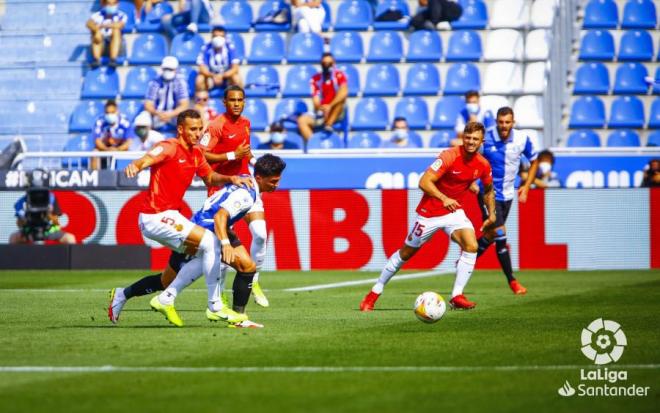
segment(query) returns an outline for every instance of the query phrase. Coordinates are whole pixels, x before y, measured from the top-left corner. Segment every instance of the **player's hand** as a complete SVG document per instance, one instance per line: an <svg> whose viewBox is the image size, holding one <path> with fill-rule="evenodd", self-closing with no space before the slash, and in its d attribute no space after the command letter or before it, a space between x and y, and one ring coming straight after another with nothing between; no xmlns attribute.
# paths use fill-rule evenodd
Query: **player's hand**
<svg viewBox="0 0 660 413"><path fill-rule="evenodd" d="M520 187L518 191L518 198L521 203L526 203L528 195L529 189L529 187L523 185L523 186Z"/></svg>
<svg viewBox="0 0 660 413"><path fill-rule="evenodd" d="M476 181L472 183L469 188L470 191L475 194L478 194L480 190L479 186L476 182Z"/></svg>
<svg viewBox="0 0 660 413"><path fill-rule="evenodd" d="M449 211L453 212L460 208L461 206L459 202L454 199L447 197L443 202L443 206L449 210Z"/></svg>
<svg viewBox="0 0 660 413"><path fill-rule="evenodd" d="M230 176L230 180L233 185L240 186L246 185L251 188L253 187L253 182L251 178L250 177Z"/></svg>
<svg viewBox="0 0 660 413"><path fill-rule="evenodd" d="M483 230L490 227L491 227L495 224L496 216L494 210L493 213L489 215L489 217L485 220L484 220L480 229L481 232L485 231Z"/></svg>
<svg viewBox="0 0 660 413"><path fill-rule="evenodd" d="M139 172L140 171L136 165L132 162L128 164L124 171L126 177L130 178L134 178Z"/></svg>
<svg viewBox="0 0 660 413"><path fill-rule="evenodd" d="M157 115L158 119L164 122L167 122L170 118L169 114L166 112L158 112Z"/></svg>
<svg viewBox="0 0 660 413"><path fill-rule="evenodd" d="M251 150L249 144L249 143L244 142L238 146L234 152L236 157L236 159L241 159L251 154Z"/></svg>
<svg viewBox="0 0 660 413"><path fill-rule="evenodd" d="M227 245L223 245L222 248L222 261L227 264L230 265L234 260L236 256L236 254L234 248L229 244Z"/></svg>

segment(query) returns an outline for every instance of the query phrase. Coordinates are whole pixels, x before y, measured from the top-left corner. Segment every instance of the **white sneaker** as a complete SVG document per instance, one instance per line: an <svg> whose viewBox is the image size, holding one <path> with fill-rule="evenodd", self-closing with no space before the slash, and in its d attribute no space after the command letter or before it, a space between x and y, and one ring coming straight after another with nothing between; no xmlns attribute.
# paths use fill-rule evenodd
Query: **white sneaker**
<svg viewBox="0 0 660 413"><path fill-rule="evenodd" d="M110 320L113 324L117 324L119 316L127 300L124 294L124 288L113 288L110 293L110 301L108 309L108 315Z"/></svg>
<svg viewBox="0 0 660 413"><path fill-rule="evenodd" d="M238 323L232 323L228 324L229 329L230 328L264 328L264 325L249 320L245 320Z"/></svg>
<svg viewBox="0 0 660 413"><path fill-rule="evenodd" d="M436 24L436 30L443 31L447 31L452 29L450 23L446 21L441 21Z"/></svg>
<svg viewBox="0 0 660 413"><path fill-rule="evenodd" d="M195 22L191 22L186 28L186 30L193 33L197 33L198 32L198 28L196 23Z"/></svg>

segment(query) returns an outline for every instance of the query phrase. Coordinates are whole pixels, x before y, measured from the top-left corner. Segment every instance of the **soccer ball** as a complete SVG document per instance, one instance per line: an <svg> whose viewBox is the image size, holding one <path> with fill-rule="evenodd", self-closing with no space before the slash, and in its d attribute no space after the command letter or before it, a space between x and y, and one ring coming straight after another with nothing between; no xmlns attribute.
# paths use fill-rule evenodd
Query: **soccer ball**
<svg viewBox="0 0 660 413"><path fill-rule="evenodd" d="M434 323L440 320L446 312L446 304L442 296L434 292L424 292L417 297L414 307L414 312L418 319L426 323Z"/></svg>

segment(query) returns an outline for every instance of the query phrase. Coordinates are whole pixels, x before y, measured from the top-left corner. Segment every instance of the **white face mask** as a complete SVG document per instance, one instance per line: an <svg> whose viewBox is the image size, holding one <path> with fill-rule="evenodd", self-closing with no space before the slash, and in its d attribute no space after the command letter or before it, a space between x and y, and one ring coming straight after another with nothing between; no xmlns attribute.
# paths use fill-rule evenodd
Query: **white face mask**
<svg viewBox="0 0 660 413"><path fill-rule="evenodd" d="M272 143L276 144L280 144L284 142L285 140L285 133L275 132L271 134L270 139Z"/></svg>
<svg viewBox="0 0 660 413"><path fill-rule="evenodd" d="M176 75L176 71L165 69L167 70L163 70L162 75L163 79L167 81L170 81L174 79Z"/></svg>
<svg viewBox="0 0 660 413"><path fill-rule="evenodd" d="M398 141L406 140L408 137L408 130L403 128L393 129L393 140Z"/></svg>
<svg viewBox="0 0 660 413"><path fill-rule="evenodd" d="M544 175L552 171L552 164L549 162L540 162L538 167L540 172Z"/></svg>
<svg viewBox="0 0 660 413"><path fill-rule="evenodd" d="M477 114L479 111L479 104L477 103L467 103L466 106L467 111L471 114Z"/></svg>
<svg viewBox="0 0 660 413"><path fill-rule="evenodd" d="M224 37L222 36L216 36L212 38L212 42L211 42L214 49L220 49L225 45L226 41Z"/></svg>
<svg viewBox="0 0 660 413"><path fill-rule="evenodd" d="M105 117L106 122L112 125L116 124L118 121L118 117L117 113L107 113L106 112Z"/></svg>

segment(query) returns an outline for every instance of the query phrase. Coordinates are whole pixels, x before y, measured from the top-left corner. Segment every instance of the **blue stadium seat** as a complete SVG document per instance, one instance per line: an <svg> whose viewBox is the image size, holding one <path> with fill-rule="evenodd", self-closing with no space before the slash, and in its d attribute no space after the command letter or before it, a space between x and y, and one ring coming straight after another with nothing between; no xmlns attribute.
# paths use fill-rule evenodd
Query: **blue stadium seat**
<svg viewBox="0 0 660 413"><path fill-rule="evenodd" d="M421 136L416 132L411 130L408 135L408 139L410 144L415 147L419 148L423 148L424 146L423 140Z"/></svg>
<svg viewBox="0 0 660 413"><path fill-rule="evenodd" d="M270 31L289 31L291 28L291 8L286 2L279 0L266 0L261 6L258 13L258 16L254 23L254 27L257 32ZM288 21L282 24L264 23L258 23L257 21L271 12L279 10L284 8L289 10L288 15Z"/></svg>
<svg viewBox="0 0 660 413"><path fill-rule="evenodd" d="M292 128L297 129L297 117L308 112L307 104L301 99L291 98L280 99L275 108L275 112L273 120L275 122L282 122L285 128Z"/></svg>
<svg viewBox="0 0 660 413"><path fill-rule="evenodd" d="M660 94L660 67L659 65L656 69L654 77L654 82L652 86L652 93L657 95Z"/></svg>
<svg viewBox="0 0 660 413"><path fill-rule="evenodd" d="M436 31L424 30L420 30L412 33L409 38L408 45L408 53L406 59L409 62L437 62L441 60L442 56L442 43L440 37Z"/></svg>
<svg viewBox="0 0 660 413"><path fill-rule="evenodd" d="M599 135L595 131L588 129L572 132L569 136L566 145L568 147L600 147L601 143Z"/></svg>
<svg viewBox="0 0 660 413"><path fill-rule="evenodd" d="M367 73L366 82L363 94L365 96L393 96L397 95L400 89L400 83L398 71L394 65L385 63L386 64L377 64L370 67Z"/></svg>
<svg viewBox="0 0 660 413"><path fill-rule="evenodd" d="M457 135L453 129L443 129L433 134L430 140L429 145L430 148L446 148L451 146L451 140Z"/></svg>
<svg viewBox="0 0 660 413"><path fill-rule="evenodd" d="M444 94L463 94L469 90L480 90L481 86L479 70L473 63L460 63L458 64L453 64L447 72L445 83Z"/></svg>
<svg viewBox="0 0 660 413"><path fill-rule="evenodd" d="M656 147L660 146L660 130L659 130L651 132L648 136L647 141L647 146L652 147Z"/></svg>
<svg viewBox="0 0 660 413"><path fill-rule="evenodd" d="M151 11L147 14L143 7L141 21L137 26L137 30L140 32L159 32L161 29L161 18L167 14L172 14L174 11L172 7L168 2L164 1L162 2L154 4Z"/></svg>
<svg viewBox="0 0 660 413"><path fill-rule="evenodd" d="M483 29L486 27L488 20L488 14L486 4L481 0L461 0L459 3L463 6L463 11L459 19L451 23L452 29Z"/></svg>
<svg viewBox="0 0 660 413"><path fill-rule="evenodd" d="M353 149L368 149L379 148L381 145L381 139L379 135L374 132L368 131L355 133L348 142L348 148Z"/></svg>
<svg viewBox="0 0 660 413"><path fill-rule="evenodd" d="M81 134L70 138L63 147L63 151L67 152L90 151L94 149L95 143L91 141L89 134ZM89 158L62 158L62 169L88 169Z"/></svg>
<svg viewBox="0 0 660 413"><path fill-rule="evenodd" d="M604 127L605 121L605 109L603 101L599 98L594 96L585 96L576 100L572 105L569 123L569 128L600 128Z"/></svg>
<svg viewBox="0 0 660 413"><path fill-rule="evenodd" d="M410 11L407 2L403 0L382 0L378 2L374 16L378 16L388 11L394 11L399 10L404 17L410 17ZM409 23L408 19L401 21L374 21L373 26L374 30L407 30Z"/></svg>
<svg viewBox="0 0 660 413"><path fill-rule="evenodd" d="M167 42L164 36L157 33L151 34L142 34L137 37L133 43L132 51L128 62L133 65L153 65L160 64L162 60L168 53L168 47Z"/></svg>
<svg viewBox="0 0 660 413"><path fill-rule="evenodd" d="M657 22L657 17L655 5L652 0L628 0L624 6L623 17L621 27L624 29L655 29Z"/></svg>
<svg viewBox="0 0 660 413"><path fill-rule="evenodd" d="M104 103L101 101L81 101L75 108L71 115L69 125L69 132L90 132L96 119L104 113Z"/></svg>
<svg viewBox="0 0 660 413"><path fill-rule="evenodd" d="M480 59L482 55L482 45L481 38L477 32L468 30L462 30L460 31L454 31L449 39L447 52L445 57L446 61L476 61Z"/></svg>
<svg viewBox="0 0 660 413"><path fill-rule="evenodd" d="M650 108L650 112L648 124L648 128L653 129L660 129L660 98L656 98L652 103Z"/></svg>
<svg viewBox="0 0 660 413"><path fill-rule="evenodd" d="M586 6L584 14L583 28L588 29L596 28L613 29L618 26L618 11L616 3L612 0L590 0Z"/></svg>
<svg viewBox="0 0 660 413"><path fill-rule="evenodd" d="M644 110L642 102L640 99L634 96L622 96L615 99L612 103L610 109L610 119L609 117L608 127L613 128L642 128L644 124Z"/></svg>
<svg viewBox="0 0 660 413"><path fill-rule="evenodd" d="M264 32L262 33L257 33L252 42L248 60L250 64L265 63L279 63L285 58L285 44L279 33Z"/></svg>
<svg viewBox="0 0 660 413"><path fill-rule="evenodd" d="M322 0L321 4L325 11L325 15L324 20L322 26L322 30L325 32L329 31L329 30L332 25L332 11L329 5L326 0Z"/></svg>
<svg viewBox="0 0 660 413"><path fill-rule="evenodd" d="M349 30L363 31L367 30L372 23L373 19L372 10L371 6L365 0L344 0L338 7L336 19L334 27L334 31Z"/></svg>
<svg viewBox="0 0 660 413"><path fill-rule="evenodd" d="M452 129L455 127L456 121L460 111L466 106L462 96L445 96L437 102L435 108L433 117L431 123L432 128L439 128L437 129L445 128Z"/></svg>
<svg viewBox="0 0 660 413"><path fill-rule="evenodd" d="M609 61L613 59L615 54L614 47L614 41L612 36L608 30L590 30L583 36L581 43L579 55L579 59L584 60L596 60Z"/></svg>
<svg viewBox="0 0 660 413"><path fill-rule="evenodd" d="M118 104L118 109L121 114L125 115L131 123L139 113L143 111L143 100L130 100L122 99Z"/></svg>
<svg viewBox="0 0 660 413"><path fill-rule="evenodd" d="M590 62L580 66L576 72L576 78L573 93L576 94L607 94L610 88L609 73L605 65L599 62Z"/></svg>
<svg viewBox="0 0 660 413"><path fill-rule="evenodd" d="M650 33L644 30L629 30L624 33L620 41L618 59L620 61L650 61L653 57L653 43Z"/></svg>
<svg viewBox="0 0 660 413"><path fill-rule="evenodd" d="M276 97L280 87L279 77L276 69L270 66L254 66L248 72L246 78L245 90L248 97Z"/></svg>
<svg viewBox="0 0 660 413"><path fill-rule="evenodd" d="M335 33L330 42L330 50L337 62L360 62L364 54L363 40L358 32L345 31L347 32L341 32Z"/></svg>
<svg viewBox="0 0 660 413"><path fill-rule="evenodd" d="M123 98L136 99L141 99L145 97L149 81L157 77L157 72L152 67L146 66L141 67L133 67L128 73L126 77L125 86L122 95Z"/></svg>
<svg viewBox="0 0 660 413"><path fill-rule="evenodd" d="M344 144L340 136L335 133L330 133L323 131L316 133L312 135L307 143L307 149L344 149Z"/></svg>
<svg viewBox="0 0 660 413"><path fill-rule="evenodd" d="M403 92L403 94L407 96L412 95L437 95L441 89L440 75L435 65L426 63L417 63L409 69L406 78L406 83Z"/></svg>
<svg viewBox="0 0 660 413"><path fill-rule="evenodd" d="M228 1L220 8L220 15L224 22L224 26L227 31L231 31L246 32L250 30L253 18L253 11L248 1L242 0L234 0Z"/></svg>
<svg viewBox="0 0 660 413"><path fill-rule="evenodd" d="M400 62L403 56L403 46L401 38L397 32L391 31L380 31L374 33L371 39L367 59L368 62Z"/></svg>
<svg viewBox="0 0 660 413"><path fill-rule="evenodd" d="M242 61L245 60L245 46L243 38L239 33L234 33L228 32L230 33L226 33L226 38L228 42L234 45L234 50L236 54L236 57ZM231 0L234 1L242 1L240 0Z"/></svg>
<svg viewBox="0 0 660 413"><path fill-rule="evenodd" d="M357 96L357 95L361 89L361 85L360 80L359 73L355 67L355 66L348 64L341 64L336 66L338 69L344 72L347 78L349 96Z"/></svg>
<svg viewBox="0 0 660 413"><path fill-rule="evenodd" d="M289 43L287 59L288 63L318 63L321 59L323 51L324 41L320 35L316 33L297 33L292 36Z"/></svg>
<svg viewBox="0 0 660 413"><path fill-rule="evenodd" d="M312 76L317 72L314 66L308 65L298 65L294 66L290 66L289 71L287 72L284 89L282 95L285 97L309 97L311 93L310 81Z"/></svg>
<svg viewBox="0 0 660 413"><path fill-rule="evenodd" d="M265 103L260 99L250 98L252 99L246 99L245 104L243 115L249 119L251 124L252 129L257 130L264 130L269 125L269 121L267 107Z"/></svg>
<svg viewBox="0 0 660 413"><path fill-rule="evenodd" d="M180 63L181 64L195 64L201 49L204 44L204 39L199 34L186 31L178 34L173 38L170 51L170 55L176 56Z"/></svg>
<svg viewBox="0 0 660 413"><path fill-rule="evenodd" d="M632 130L626 129L615 131L608 136L606 147L640 147L640 138L638 134Z"/></svg>
<svg viewBox="0 0 660 413"><path fill-rule="evenodd" d="M375 97L361 99L357 104L354 111L354 117L352 125L352 129L357 130L369 130L386 129L389 124L389 115L386 103L381 98Z"/></svg>
<svg viewBox="0 0 660 413"><path fill-rule="evenodd" d="M410 129L425 129L429 123L429 114L428 107L425 101L418 97L406 97L408 98L403 98L397 102L393 118L402 117L406 118Z"/></svg>
<svg viewBox="0 0 660 413"><path fill-rule="evenodd" d="M186 66L180 65L177 71L178 75L183 77L187 81L189 94L192 97L195 91L195 82L197 74L196 67ZM215 88L210 91L210 97L218 97L219 93L221 89Z"/></svg>
<svg viewBox="0 0 660 413"><path fill-rule="evenodd" d="M647 69L643 64L635 62L623 63L617 68L613 91L614 94L646 94L650 86L646 83L645 79L648 75Z"/></svg>
<svg viewBox="0 0 660 413"><path fill-rule="evenodd" d="M119 93L119 78L114 68L101 67L96 69L88 71L84 78L81 98L86 99L114 99Z"/></svg>
<svg viewBox="0 0 660 413"><path fill-rule="evenodd" d="M132 1L119 1L119 9L127 15L127 21L122 31L124 33L129 33L133 31L135 27L135 6Z"/></svg>

